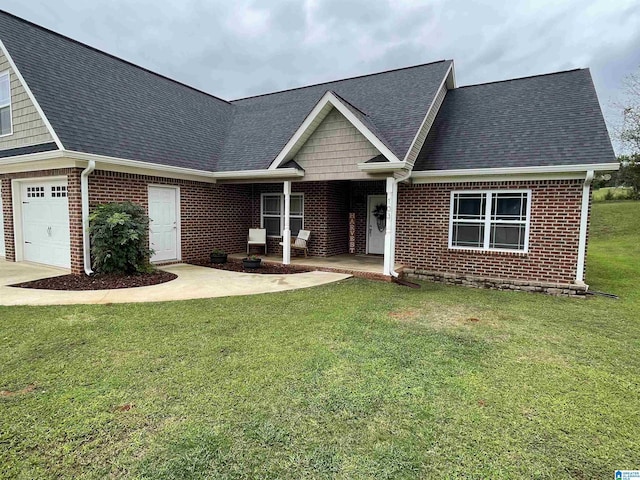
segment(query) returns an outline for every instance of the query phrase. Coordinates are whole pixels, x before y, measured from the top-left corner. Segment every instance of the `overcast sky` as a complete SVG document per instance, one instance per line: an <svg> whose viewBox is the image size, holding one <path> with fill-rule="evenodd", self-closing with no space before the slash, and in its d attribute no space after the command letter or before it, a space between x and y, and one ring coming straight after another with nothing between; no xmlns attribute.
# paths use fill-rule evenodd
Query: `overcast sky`
<svg viewBox="0 0 640 480"><path fill-rule="evenodd" d="M3 0L1 8L63 34L223 98L228 99L445 59L454 59L458 86L582 67L590 67L607 121L611 126L620 116L613 104L618 96L623 78L640 67L640 2L636 0L540 0L527 2L512 0L479 1L447 0L390 0L310 0L302 1L272 0L259 2L224 0L121 0L99 1L77 0Z"/></svg>

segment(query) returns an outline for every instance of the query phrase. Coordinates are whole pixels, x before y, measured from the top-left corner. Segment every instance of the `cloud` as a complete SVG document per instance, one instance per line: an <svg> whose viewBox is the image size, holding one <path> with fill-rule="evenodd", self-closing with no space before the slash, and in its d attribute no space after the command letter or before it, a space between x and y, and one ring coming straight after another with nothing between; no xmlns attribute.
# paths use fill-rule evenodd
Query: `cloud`
<svg viewBox="0 0 640 480"><path fill-rule="evenodd" d="M611 106L617 94L623 77L640 67L640 4L634 0L584 0L515 2L511 0L470 1L466 0L387 0L286 0L222 2L203 0L174 0L160 4L151 0L96 2L65 0L53 3L49 0L4 0L3 9L101 49L224 98L233 98L422 63L446 58L455 60L458 84L472 84L581 67L590 67L608 123L614 124L619 112Z"/></svg>

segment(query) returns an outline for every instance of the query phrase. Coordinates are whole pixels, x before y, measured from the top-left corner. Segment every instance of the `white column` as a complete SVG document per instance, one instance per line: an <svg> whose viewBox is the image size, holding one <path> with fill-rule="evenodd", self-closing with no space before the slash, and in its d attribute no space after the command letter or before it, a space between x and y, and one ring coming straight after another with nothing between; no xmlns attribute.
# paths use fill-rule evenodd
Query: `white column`
<svg viewBox="0 0 640 480"><path fill-rule="evenodd" d="M584 268L586 252L587 231L588 223L590 192L591 183L594 177L594 171L587 171L583 187L580 223L579 240L577 266L576 273L576 283L580 285L584 285Z"/></svg>
<svg viewBox="0 0 640 480"><path fill-rule="evenodd" d="M394 177L388 177L386 180L386 224L385 232L384 255L384 261L383 274L390 276L394 267L393 242L393 223L395 219L395 204L394 197L395 181Z"/></svg>
<svg viewBox="0 0 640 480"><path fill-rule="evenodd" d="M290 205L291 185L291 181L284 181L284 223L282 235L283 245L283 264L288 266L291 262L291 242L290 219Z"/></svg>

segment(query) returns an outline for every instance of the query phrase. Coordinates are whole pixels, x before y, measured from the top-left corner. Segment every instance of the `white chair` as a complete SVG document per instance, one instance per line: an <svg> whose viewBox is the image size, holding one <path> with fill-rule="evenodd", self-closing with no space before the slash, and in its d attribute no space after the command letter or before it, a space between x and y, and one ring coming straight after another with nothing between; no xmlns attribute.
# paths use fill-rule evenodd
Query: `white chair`
<svg viewBox="0 0 640 480"><path fill-rule="evenodd" d="M249 229L249 232L247 244L247 254L251 253L250 252L250 247L255 245L260 246L264 246L265 256L267 253L267 238L266 229Z"/></svg>
<svg viewBox="0 0 640 480"><path fill-rule="evenodd" d="M308 246L307 246L310 236L310 231L306 230L299 230L298 236L291 240L291 249L303 250L306 258L308 255ZM281 247L283 244L283 242L280 242Z"/></svg>

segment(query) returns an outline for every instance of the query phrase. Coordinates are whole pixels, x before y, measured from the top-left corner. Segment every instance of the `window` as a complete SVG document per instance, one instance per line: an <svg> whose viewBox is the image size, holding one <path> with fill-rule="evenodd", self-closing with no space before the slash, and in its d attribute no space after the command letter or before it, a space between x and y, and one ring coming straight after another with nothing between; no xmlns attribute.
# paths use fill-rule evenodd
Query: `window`
<svg viewBox="0 0 640 480"><path fill-rule="evenodd" d="M54 198L60 198L67 197L67 187L65 186L51 186L51 196Z"/></svg>
<svg viewBox="0 0 640 480"><path fill-rule="evenodd" d="M262 194L261 199L261 226L267 230L267 236L281 236L284 223L284 194ZM296 236L300 230L304 225L304 203L303 194L291 194L290 199L290 228L292 236Z"/></svg>
<svg viewBox="0 0 640 480"><path fill-rule="evenodd" d="M11 109L11 100L10 77L9 72L0 73L0 136L8 135L12 134Z"/></svg>
<svg viewBox="0 0 640 480"><path fill-rule="evenodd" d="M36 187L27 187L27 198L43 198L45 195L45 190L44 186L38 186Z"/></svg>
<svg viewBox="0 0 640 480"><path fill-rule="evenodd" d="M478 191L452 192L451 201L449 247L453 248L526 252L528 248L528 234L530 214L530 191L513 190L511 191Z"/></svg>

